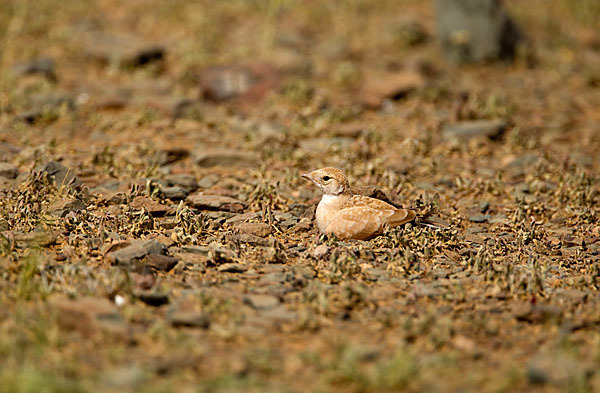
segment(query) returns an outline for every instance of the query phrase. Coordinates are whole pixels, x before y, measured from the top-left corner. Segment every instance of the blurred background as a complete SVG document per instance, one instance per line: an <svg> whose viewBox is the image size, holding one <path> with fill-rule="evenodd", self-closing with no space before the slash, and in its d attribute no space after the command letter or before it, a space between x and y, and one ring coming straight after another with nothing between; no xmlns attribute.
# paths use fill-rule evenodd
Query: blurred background
<svg viewBox="0 0 600 393"><path fill-rule="evenodd" d="M598 212L600 143L600 0L196 0L0 0L0 241L0 392L120 391L151 392L338 391L342 392L409 391L558 391L589 392L600 389L598 323L599 240ZM299 173L325 166L341 167L354 185L367 186L366 195L383 188L394 203L438 218L438 229L410 226L361 245L322 240L311 223L319 192L301 179ZM121 283L115 292L88 291L83 277L74 280L69 293L44 291L36 267L85 268L93 275L115 268L107 258L112 243L153 238L164 242L162 265L138 272L133 283ZM240 238L239 221L253 221ZM160 293L143 293L158 281Z"/></svg>

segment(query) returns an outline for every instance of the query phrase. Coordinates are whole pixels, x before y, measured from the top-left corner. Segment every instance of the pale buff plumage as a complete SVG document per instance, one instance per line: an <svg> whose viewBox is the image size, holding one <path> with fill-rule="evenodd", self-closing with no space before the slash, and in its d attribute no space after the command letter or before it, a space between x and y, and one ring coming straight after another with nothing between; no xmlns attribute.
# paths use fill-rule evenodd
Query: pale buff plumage
<svg viewBox="0 0 600 393"><path fill-rule="evenodd" d="M316 219L317 225L321 232L328 235L333 234L340 239L350 239L365 240L382 233L385 226L395 227L411 221L416 217L414 211L403 209L399 209L383 201L365 196L359 195L353 195L348 182L342 171L336 168L323 168L301 176L314 182L323 192L323 196L316 210Z"/></svg>

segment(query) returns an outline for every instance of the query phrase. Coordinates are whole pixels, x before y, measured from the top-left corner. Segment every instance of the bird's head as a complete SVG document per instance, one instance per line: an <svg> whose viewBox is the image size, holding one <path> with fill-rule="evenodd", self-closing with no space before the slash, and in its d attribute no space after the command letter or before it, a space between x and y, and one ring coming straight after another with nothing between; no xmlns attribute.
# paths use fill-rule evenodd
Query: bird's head
<svg viewBox="0 0 600 393"><path fill-rule="evenodd" d="M307 174L301 176L309 180L310 180L318 186L325 195L338 195L350 193L350 187L348 181L341 170L332 167L328 167L313 171Z"/></svg>

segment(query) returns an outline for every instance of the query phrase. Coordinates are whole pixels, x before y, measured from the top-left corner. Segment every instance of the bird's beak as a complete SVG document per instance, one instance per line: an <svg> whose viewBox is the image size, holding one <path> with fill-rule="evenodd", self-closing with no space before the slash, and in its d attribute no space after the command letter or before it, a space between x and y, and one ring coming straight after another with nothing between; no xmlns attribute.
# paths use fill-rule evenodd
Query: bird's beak
<svg viewBox="0 0 600 393"><path fill-rule="evenodd" d="M310 174L303 174L300 176L308 180L313 181L312 176L311 178Z"/></svg>

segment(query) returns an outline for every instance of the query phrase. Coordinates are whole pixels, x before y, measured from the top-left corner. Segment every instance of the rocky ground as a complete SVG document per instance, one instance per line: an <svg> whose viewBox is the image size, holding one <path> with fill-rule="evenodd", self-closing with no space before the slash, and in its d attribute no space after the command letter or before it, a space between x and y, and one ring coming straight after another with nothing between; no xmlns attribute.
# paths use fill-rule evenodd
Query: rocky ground
<svg viewBox="0 0 600 393"><path fill-rule="evenodd" d="M514 61L457 66L445 60L436 41L433 5L417 1L173 1L161 2L7 0L0 15L0 364L0 392L198 392L388 392L392 391L579 392L600 391L600 227L599 220L600 82L600 10L595 0L506 2L528 40L519 47ZM368 241L340 241L320 236L313 223L319 192L299 175L325 165L343 168L357 192L382 197L419 212L417 221Z"/></svg>

